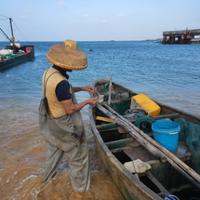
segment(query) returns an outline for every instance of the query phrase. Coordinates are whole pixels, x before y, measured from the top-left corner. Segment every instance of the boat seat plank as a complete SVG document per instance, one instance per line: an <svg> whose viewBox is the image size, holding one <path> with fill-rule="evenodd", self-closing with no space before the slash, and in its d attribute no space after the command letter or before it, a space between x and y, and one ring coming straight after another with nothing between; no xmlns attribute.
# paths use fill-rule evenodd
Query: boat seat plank
<svg viewBox="0 0 200 200"><path fill-rule="evenodd" d="M129 138L126 138L118 140L107 142L105 143L109 149L113 149L127 146L129 144L134 141L133 140L130 136Z"/></svg>
<svg viewBox="0 0 200 200"><path fill-rule="evenodd" d="M96 127L99 131L113 129L113 128L117 128L119 126L117 124L113 123L108 123L104 124L98 125Z"/></svg>
<svg viewBox="0 0 200 200"><path fill-rule="evenodd" d="M103 129L99 131L101 134L106 134L106 133L110 134L111 131L117 131L117 128L112 128L108 129Z"/></svg>
<svg viewBox="0 0 200 200"><path fill-rule="evenodd" d="M116 153L130 148L129 144L128 146L117 148L111 150L112 153Z"/></svg>
<svg viewBox="0 0 200 200"><path fill-rule="evenodd" d="M151 160L156 160L155 156L154 156L148 151L141 146L135 146L137 147L125 149L123 150L125 154L129 157L130 157L131 160L134 160L139 159L145 162L147 162Z"/></svg>

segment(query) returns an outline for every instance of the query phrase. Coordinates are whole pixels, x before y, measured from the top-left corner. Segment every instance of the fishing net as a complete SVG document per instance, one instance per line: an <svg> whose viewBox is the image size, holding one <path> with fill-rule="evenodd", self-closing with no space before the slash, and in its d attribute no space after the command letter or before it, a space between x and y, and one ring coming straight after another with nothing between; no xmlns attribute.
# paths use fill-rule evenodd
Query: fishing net
<svg viewBox="0 0 200 200"><path fill-rule="evenodd" d="M200 125L187 121L186 120L181 118L182 119L176 119L175 121L181 125L181 135L180 140L185 141L192 155L192 163L193 169L197 171L200 175Z"/></svg>

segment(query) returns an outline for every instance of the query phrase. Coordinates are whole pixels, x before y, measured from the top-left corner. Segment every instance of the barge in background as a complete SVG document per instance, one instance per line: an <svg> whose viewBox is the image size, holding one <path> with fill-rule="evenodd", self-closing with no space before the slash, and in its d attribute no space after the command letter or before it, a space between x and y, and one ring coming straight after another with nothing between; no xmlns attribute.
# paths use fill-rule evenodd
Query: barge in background
<svg viewBox="0 0 200 200"><path fill-rule="evenodd" d="M187 29L186 30L172 31L167 31L163 32L163 39L161 40L162 44L184 44L199 43L200 45L200 29L190 29L192 30Z"/></svg>

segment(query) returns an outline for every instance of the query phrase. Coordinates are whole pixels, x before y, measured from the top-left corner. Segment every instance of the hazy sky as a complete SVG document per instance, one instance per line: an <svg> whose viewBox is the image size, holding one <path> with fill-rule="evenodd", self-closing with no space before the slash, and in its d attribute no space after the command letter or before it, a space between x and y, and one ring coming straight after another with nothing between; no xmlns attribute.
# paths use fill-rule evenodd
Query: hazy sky
<svg viewBox="0 0 200 200"><path fill-rule="evenodd" d="M200 28L200 0L127 0L10 0L0 0L0 15L11 16L14 20L16 25L14 26L17 38L20 40L41 41L62 40L69 38L81 41L102 40L130 40L149 39L160 38L162 34L162 31L183 29L187 28ZM0 27L5 25L5 21L0 20ZM4 39L1 35L0 40Z"/></svg>

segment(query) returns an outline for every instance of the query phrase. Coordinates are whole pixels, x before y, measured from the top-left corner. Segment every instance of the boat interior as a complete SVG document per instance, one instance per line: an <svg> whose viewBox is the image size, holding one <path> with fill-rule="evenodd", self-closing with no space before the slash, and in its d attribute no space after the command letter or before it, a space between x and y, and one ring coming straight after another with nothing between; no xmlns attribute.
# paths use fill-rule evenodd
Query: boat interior
<svg viewBox="0 0 200 200"><path fill-rule="evenodd" d="M133 174L138 176L140 181L154 192L160 196L163 197L169 194L176 195L179 199L192 200L200 199L200 190L176 169L165 159L157 157L150 152L133 138L128 132L128 131L113 122L108 120L106 115L96 108L94 108L94 116L101 116L100 120L96 117L96 127L104 143L107 147L121 164L122 168L126 169ZM96 83L97 93L104 96L103 101L107 103L111 97L110 105L113 109L122 115L125 116L137 126L152 138L151 122L151 118L147 120L143 123L137 124L135 118L131 118L130 113L126 114L131 105L131 97L137 94L116 84L112 83L112 88L110 98L109 95L109 81L101 81ZM198 164L193 162L193 158L192 153L184 140L180 140L179 143L178 150L173 153L189 166L194 167L193 165ZM161 106L161 114L152 120L163 118L170 118L172 121L180 118L185 117L189 120L190 116L184 116L183 114L165 106ZM139 109L139 113L143 115L148 116L144 111ZM137 161L141 167L142 165L142 170L137 170ZM196 122L196 119L191 119L195 122Z"/></svg>

